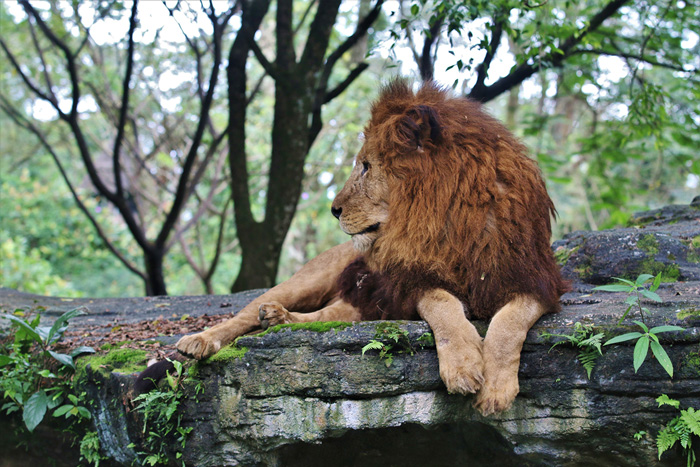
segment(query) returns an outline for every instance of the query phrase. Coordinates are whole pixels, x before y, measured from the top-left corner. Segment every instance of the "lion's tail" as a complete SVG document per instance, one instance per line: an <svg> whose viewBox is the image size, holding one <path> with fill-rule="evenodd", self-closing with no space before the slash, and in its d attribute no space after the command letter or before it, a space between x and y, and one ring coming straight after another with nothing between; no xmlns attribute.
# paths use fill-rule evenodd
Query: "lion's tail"
<svg viewBox="0 0 700 467"><path fill-rule="evenodd" d="M163 360L158 361L150 365L142 372L138 376L133 387L133 392L135 396L149 392L156 388L159 382L170 372L174 369L173 360L178 361L183 361L187 358L176 352L172 352Z"/></svg>

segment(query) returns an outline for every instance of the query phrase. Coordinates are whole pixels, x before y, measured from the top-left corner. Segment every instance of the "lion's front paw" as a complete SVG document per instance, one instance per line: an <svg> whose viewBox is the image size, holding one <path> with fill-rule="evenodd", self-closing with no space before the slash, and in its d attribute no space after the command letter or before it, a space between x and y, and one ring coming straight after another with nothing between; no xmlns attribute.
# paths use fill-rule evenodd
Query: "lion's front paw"
<svg viewBox="0 0 700 467"><path fill-rule="evenodd" d="M497 372L492 377L487 370L486 377L486 382L477 396L474 406L485 416L504 411L510 408L519 391L519 385L517 375L509 375L504 371Z"/></svg>
<svg viewBox="0 0 700 467"><path fill-rule="evenodd" d="M293 322L291 315L281 304L274 302L261 304L259 307L259 318L260 324L263 329L280 324L287 324Z"/></svg>
<svg viewBox="0 0 700 467"><path fill-rule="evenodd" d="M461 346L453 345L449 345L438 349L438 355L441 379L446 386L449 393L456 393L464 395L477 392L484 382L484 378L482 374L483 363L481 353L481 349L474 345Z"/></svg>
<svg viewBox="0 0 700 467"><path fill-rule="evenodd" d="M198 360L207 358L218 352L221 347L221 342L209 337L203 332L201 333L184 336L177 342L176 347L179 352L187 357L194 358Z"/></svg>

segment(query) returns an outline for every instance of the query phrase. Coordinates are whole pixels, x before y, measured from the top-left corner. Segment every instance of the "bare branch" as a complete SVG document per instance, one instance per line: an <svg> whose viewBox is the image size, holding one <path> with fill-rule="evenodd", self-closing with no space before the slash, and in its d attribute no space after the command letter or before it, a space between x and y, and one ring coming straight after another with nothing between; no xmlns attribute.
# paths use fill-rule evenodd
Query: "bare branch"
<svg viewBox="0 0 700 467"><path fill-rule="evenodd" d="M122 98L117 129L117 134L115 138L113 153L113 170L117 197L123 197L123 190L121 172L120 153L127 117L130 92L130 84L133 71L133 64L135 44L134 39L134 34L136 27L136 20L138 5L138 0L134 0L132 7L128 37L127 60L125 75L123 79Z"/></svg>
<svg viewBox="0 0 700 467"><path fill-rule="evenodd" d="M39 129L14 110L9 102L4 96L0 96L0 108L19 126L33 133L52 157L74 199L80 210L84 213L91 223L98 235L104 242L106 247L131 271L140 277L145 281L146 275L133 264L115 247L92 214L82 201L73 186L58 156Z"/></svg>
<svg viewBox="0 0 700 467"><path fill-rule="evenodd" d="M155 244L161 248L165 245L170 234L178 219L189 193L190 174L194 165L199 147L203 137L218 78L222 55L222 36L228 22L233 14L232 9L217 19L212 8L210 16L213 29L212 37L214 42L214 60L206 94L200 109L200 118L187 156L183 165L182 170L171 209L166 218L156 239Z"/></svg>
<svg viewBox="0 0 700 467"><path fill-rule="evenodd" d="M3 50L10 61L13 67L20 77L31 91L39 97L39 98L48 102L55 108L60 116L62 113L57 102L50 97L45 93L39 89L37 85L23 72L19 64L14 56L10 51L4 41L0 37L0 46Z"/></svg>
<svg viewBox="0 0 700 467"><path fill-rule="evenodd" d="M281 79L278 72L277 67L270 62L259 47L251 33L248 37L250 47L254 54L256 58L263 68L267 74L271 76L275 81Z"/></svg>
<svg viewBox="0 0 700 467"><path fill-rule="evenodd" d="M578 49L571 52L571 55L591 53L590 54L600 55L615 56L626 59L631 59L647 63L651 65L669 69L681 72L691 73L695 73L699 70L689 70L680 65L669 63L660 62L649 57L645 57L638 54L627 53L620 51L608 51L601 49L591 48L593 49Z"/></svg>
<svg viewBox="0 0 700 467"><path fill-rule="evenodd" d="M494 24L491 30L491 37L486 54L482 62L476 67L477 75L476 81L471 92L478 93L485 88L484 84L492 61L500 44L503 30L503 22L508 20L504 17L500 16L498 12L493 19Z"/></svg>
<svg viewBox="0 0 700 467"><path fill-rule="evenodd" d="M30 33L32 38L32 41L39 56L42 66L42 70L48 91L54 105L56 106L58 101L53 90L53 86L45 59L43 51L38 41L38 40L33 22L28 21Z"/></svg>
<svg viewBox="0 0 700 467"><path fill-rule="evenodd" d="M367 68L367 64L360 64L352 70L346 79L339 85L330 92L327 92L328 84L333 68L342 55L353 47L367 32L379 15L384 0L377 0L373 9L369 12L367 16L360 21L355 32L350 36L333 52L328 56L321 76L318 83L314 102L312 110L312 122L309 130L308 141L309 148L322 128L322 106L340 94Z"/></svg>
<svg viewBox="0 0 700 467"><path fill-rule="evenodd" d="M365 62L362 62L352 69L346 78L334 88L326 94L324 99L324 103L327 103L334 99L344 92L355 79L360 76L361 73L369 67L369 64Z"/></svg>
<svg viewBox="0 0 700 467"><path fill-rule="evenodd" d="M591 18L588 24L565 39L559 47L560 51L553 51L534 64L523 63L509 74L490 85L469 93L469 97L483 102L487 102L516 85L522 82L544 67L550 67L557 66L573 53L575 46L579 44L585 36L599 28L604 21L616 14L623 5L629 2L629 0L613 0Z"/></svg>

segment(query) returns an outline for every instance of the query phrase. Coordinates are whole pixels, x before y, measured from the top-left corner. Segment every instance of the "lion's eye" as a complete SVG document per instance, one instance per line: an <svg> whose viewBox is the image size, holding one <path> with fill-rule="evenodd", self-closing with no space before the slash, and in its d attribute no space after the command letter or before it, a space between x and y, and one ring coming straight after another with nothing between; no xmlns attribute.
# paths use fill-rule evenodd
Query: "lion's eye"
<svg viewBox="0 0 700 467"><path fill-rule="evenodd" d="M370 164L366 161L362 163L363 165L362 171L361 174L363 175L369 170L370 166Z"/></svg>

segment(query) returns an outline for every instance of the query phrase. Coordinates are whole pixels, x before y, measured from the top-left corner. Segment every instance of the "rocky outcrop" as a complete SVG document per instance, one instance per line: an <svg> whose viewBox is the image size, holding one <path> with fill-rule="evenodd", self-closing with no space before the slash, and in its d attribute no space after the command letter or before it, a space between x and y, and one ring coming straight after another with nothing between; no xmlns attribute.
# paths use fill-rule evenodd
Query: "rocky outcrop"
<svg viewBox="0 0 700 467"><path fill-rule="evenodd" d="M681 408L700 406L700 212L697 206L672 207L638 216L635 227L599 232L576 232L553 246L566 274L574 281L574 290L563 297L563 312L542 318L530 332L521 355L520 392L511 410L485 419L472 406L473 398L448 394L439 378L437 357L425 322L378 323L277 328L275 332L241 338L235 347L191 368L204 391L194 396L194 381L183 409L182 425L195 427L187 441L186 464L199 466L268 465L377 465L613 465L646 466L658 463L654 439L660 428L677 414L677 410L658 406L654 399L663 393L681 401ZM657 291L664 302L643 302L651 313L645 319L649 326L672 324L682 326L684 331L659 334L675 368L672 379L650 355L636 374L632 366L633 343L606 346L589 378L577 358L578 349L565 345L551 346L563 338L550 335L571 334L575 322L589 324L610 338L635 328L630 318L618 326L627 294L592 292L593 285L612 282L612 277L635 277L641 272L661 273L666 280ZM142 435L140 421L129 408L128 397L135 376L88 365L86 386L95 402L94 413L103 447L114 461L128 465L135 458ZM187 314L238 309L259 291L242 296L124 300L132 310L129 316L120 315L120 300L91 302L89 319L131 320L163 310L153 303L166 303L171 319ZM390 364L375 351L361 352L366 343L386 335L387 326L406 336L392 346ZM0 300L5 307L27 301L27 296L5 291ZM679 449L663 455L661 465L686 463ZM48 308L67 307L64 303L50 302ZM488 323L477 322L483 336Z"/></svg>

